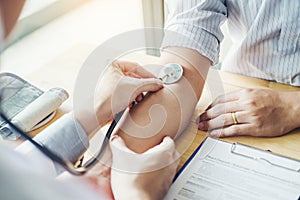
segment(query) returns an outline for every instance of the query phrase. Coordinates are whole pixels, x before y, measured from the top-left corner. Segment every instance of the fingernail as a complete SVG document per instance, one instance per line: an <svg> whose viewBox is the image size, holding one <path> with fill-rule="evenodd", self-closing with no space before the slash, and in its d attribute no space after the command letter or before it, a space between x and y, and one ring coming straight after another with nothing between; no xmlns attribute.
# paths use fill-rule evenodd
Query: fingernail
<svg viewBox="0 0 300 200"><path fill-rule="evenodd" d="M199 115L196 119L196 124L199 124L200 122L200 117Z"/></svg>
<svg viewBox="0 0 300 200"><path fill-rule="evenodd" d="M129 106L130 110L136 103L134 100Z"/></svg>
<svg viewBox="0 0 300 200"><path fill-rule="evenodd" d="M161 79L155 78L155 82L158 84L159 84L163 86L164 83L163 82Z"/></svg>
<svg viewBox="0 0 300 200"><path fill-rule="evenodd" d="M144 98L140 95L139 95L136 100L138 101L142 101L143 99Z"/></svg>
<svg viewBox="0 0 300 200"><path fill-rule="evenodd" d="M200 119L201 121L209 119L208 118L206 112L204 112L204 113L200 115Z"/></svg>
<svg viewBox="0 0 300 200"><path fill-rule="evenodd" d="M198 129L203 130L205 129L205 126L204 122L200 122L198 125Z"/></svg>
<svg viewBox="0 0 300 200"><path fill-rule="evenodd" d="M219 136L219 135L218 131L211 131L209 134L210 136L214 138L218 138Z"/></svg>
<svg viewBox="0 0 300 200"><path fill-rule="evenodd" d="M117 135L113 135L110 139L110 141L112 141L120 137Z"/></svg>

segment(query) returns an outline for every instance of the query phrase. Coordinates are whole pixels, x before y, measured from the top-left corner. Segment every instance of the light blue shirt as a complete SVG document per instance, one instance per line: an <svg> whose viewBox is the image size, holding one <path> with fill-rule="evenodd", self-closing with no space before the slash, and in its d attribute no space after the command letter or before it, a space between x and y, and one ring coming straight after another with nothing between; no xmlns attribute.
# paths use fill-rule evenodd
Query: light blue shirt
<svg viewBox="0 0 300 200"><path fill-rule="evenodd" d="M171 0L166 2L169 13L168 19L165 28L185 36L185 39L178 39L172 38L164 42L163 47L170 46L180 46L194 49L211 60L213 64L218 63L220 44L223 38L220 27L227 19L230 37L233 42L233 46L222 64L222 70L240 74L269 80L292 85L300 86L300 0L294 0L222 0Z"/></svg>
<svg viewBox="0 0 300 200"><path fill-rule="evenodd" d="M0 143L0 161L1 165L0 172L0 199L10 199L14 200L21 199L27 200L44 199L92 199L106 199L105 196L95 192L88 184L75 180L55 180L56 172L61 172L62 168L57 164L54 163L37 149L30 142L26 141L19 146L16 151ZM86 134L78 122L73 118L71 114L66 114L34 138L62 157L71 161L75 161L85 151L88 146L88 139Z"/></svg>
<svg viewBox="0 0 300 200"><path fill-rule="evenodd" d="M84 153L89 146L89 143L87 135L81 126L77 121L72 115L73 114L69 113L63 116L48 127L43 131L37 135L34 139L39 142L45 146L57 155L69 161L74 162ZM17 149L21 153L26 155L34 160L35 159L40 159L40 151L37 155L36 151L39 151L28 141L23 142ZM59 174L64 170L58 163L53 163L55 168L54 175ZM47 173L50 173L49 169ZM44 155L41 156L45 157Z"/></svg>

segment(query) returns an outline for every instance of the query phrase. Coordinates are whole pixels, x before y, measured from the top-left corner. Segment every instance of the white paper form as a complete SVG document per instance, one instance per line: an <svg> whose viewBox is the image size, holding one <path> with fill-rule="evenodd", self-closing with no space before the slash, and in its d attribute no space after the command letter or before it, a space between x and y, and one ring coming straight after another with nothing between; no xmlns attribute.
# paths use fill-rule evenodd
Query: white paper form
<svg viewBox="0 0 300 200"><path fill-rule="evenodd" d="M171 187L165 199L170 200L184 200L188 199L207 200L246 200L250 199L273 200L281 200L298 199L300 195L300 172L297 172L300 166L300 162L295 160L290 159L275 155L268 152L241 145L236 145L211 138L207 138L198 151L179 175Z"/></svg>

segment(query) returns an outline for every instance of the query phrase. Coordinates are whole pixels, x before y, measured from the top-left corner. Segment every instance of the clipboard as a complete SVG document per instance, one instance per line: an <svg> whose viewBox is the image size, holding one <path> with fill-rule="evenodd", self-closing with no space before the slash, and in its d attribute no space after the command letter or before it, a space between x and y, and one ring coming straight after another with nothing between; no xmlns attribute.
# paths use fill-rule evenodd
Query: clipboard
<svg viewBox="0 0 300 200"><path fill-rule="evenodd" d="M193 153L187 160L183 165L177 172L173 180L173 184L179 176L184 170L195 156L198 152L207 139L209 137L206 137L200 144Z"/></svg>
<svg viewBox="0 0 300 200"><path fill-rule="evenodd" d="M270 165L284 169L296 172L300 172L300 165L300 161L295 159L290 158L285 156L273 153L270 151L264 150L243 144L237 143L232 143L231 152L233 154L257 161L263 161ZM256 156L240 153L236 150L241 146L247 148L251 148L259 151L263 151L264 153L269 154L280 157L284 159L289 159L287 160L298 162L299 164L299 166L296 166L296 168L288 167L281 164L279 164L275 163L270 160L263 157Z"/></svg>
<svg viewBox="0 0 300 200"><path fill-rule="evenodd" d="M203 198L210 199L281 199L300 199L300 161L242 144L238 143L231 143L207 137L198 147L183 166L177 173L173 183L165 199L179 200L180 199L199 199ZM214 184L223 189L224 191L220 189L209 188L208 184ZM223 181L224 177L229 177L229 182ZM198 191L195 190L205 186L205 190ZM209 143L213 148L209 149L206 143ZM249 183L242 177L250 178ZM207 170L211 165L214 171ZM265 192L260 190L259 186L265 189ZM248 184L253 187L243 187ZM269 189L268 185L274 187ZM204 194L208 190L212 191ZM240 175L235 177L234 174ZM219 182L218 176L221 177ZM273 192L275 195L269 194ZM211 158L206 159L207 156ZM230 178L231 173L233 177Z"/></svg>

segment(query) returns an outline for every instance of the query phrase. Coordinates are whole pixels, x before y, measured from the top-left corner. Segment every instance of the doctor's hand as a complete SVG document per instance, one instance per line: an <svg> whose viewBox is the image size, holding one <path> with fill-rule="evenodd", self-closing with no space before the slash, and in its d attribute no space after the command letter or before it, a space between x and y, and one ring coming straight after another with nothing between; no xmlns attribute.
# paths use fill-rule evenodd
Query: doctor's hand
<svg viewBox="0 0 300 200"><path fill-rule="evenodd" d="M154 200L163 199L167 192L171 184L176 172L176 169L179 163L179 153L176 151L174 141L169 137L165 137L162 142L158 145L141 154L136 153L127 148L127 147L123 140L118 136L114 136L110 144L112 155L111 182L111 186L115 200L128 200L135 199Z"/></svg>
<svg viewBox="0 0 300 200"><path fill-rule="evenodd" d="M95 94L91 94L90 98L94 98L93 102L95 103L94 107L97 120L97 122L91 118L90 113L86 113L83 105L80 111L75 112L75 116L87 133L89 133L113 119L113 116L127 107L135 100L140 101L142 100L142 92L155 92L163 87L163 83L152 74L140 66L136 63L120 61L112 63L106 70L100 80L97 88Z"/></svg>
<svg viewBox="0 0 300 200"><path fill-rule="evenodd" d="M300 92L283 92L264 89L244 89L239 91L235 91L218 97L214 101L203 114L201 114L198 120L200 121L198 128L201 130L208 130L210 135L213 137L222 137L242 135L261 136L267 137L278 136L285 134L294 129L300 126L299 119L299 105L298 101Z"/></svg>

